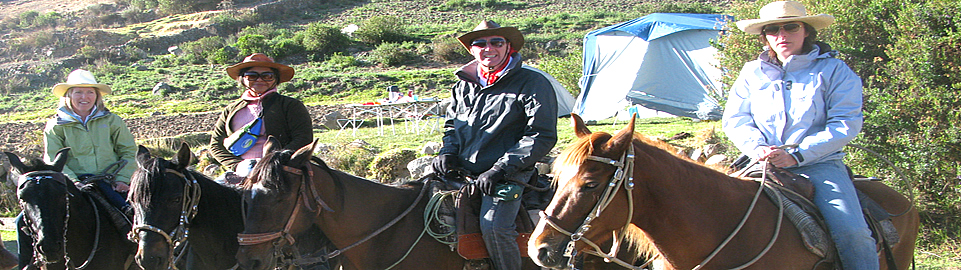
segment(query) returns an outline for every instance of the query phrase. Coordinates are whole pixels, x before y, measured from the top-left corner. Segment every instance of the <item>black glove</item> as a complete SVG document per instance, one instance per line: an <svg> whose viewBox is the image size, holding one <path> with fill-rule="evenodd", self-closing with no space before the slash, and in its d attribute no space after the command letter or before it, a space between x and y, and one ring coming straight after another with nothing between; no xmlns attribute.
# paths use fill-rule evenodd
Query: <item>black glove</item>
<svg viewBox="0 0 961 270"><path fill-rule="evenodd" d="M503 169L497 166L495 166L490 169L479 176L475 182L477 188L481 190L485 195L491 196L495 191L495 186L500 182L505 179L506 173Z"/></svg>
<svg viewBox="0 0 961 270"><path fill-rule="evenodd" d="M441 154L433 159L432 164L432 168L435 173L441 176L445 176L460 165L458 165L457 156L454 154Z"/></svg>

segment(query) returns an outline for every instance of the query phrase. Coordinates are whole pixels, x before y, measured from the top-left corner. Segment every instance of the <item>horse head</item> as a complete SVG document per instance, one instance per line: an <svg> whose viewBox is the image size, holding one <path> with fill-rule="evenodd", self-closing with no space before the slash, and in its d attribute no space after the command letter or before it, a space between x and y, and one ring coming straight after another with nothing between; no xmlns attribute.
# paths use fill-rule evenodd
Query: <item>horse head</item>
<svg viewBox="0 0 961 270"><path fill-rule="evenodd" d="M35 160L32 166L28 166L21 162L19 157L11 153L5 153L8 157L15 174L19 175L17 194L22 208L22 218L25 228L34 239L34 248L38 263L59 263L65 258L65 247L66 223L69 219L70 213L69 203L72 197L80 194L79 190L62 171L65 165L69 148L65 148L58 151L52 165L46 164L39 160Z"/></svg>
<svg viewBox="0 0 961 270"><path fill-rule="evenodd" d="M603 211L607 208L626 210L628 202L624 193L617 190L622 189L629 193L633 185L628 170L625 166L633 162L634 119L626 128L613 135L604 132L592 133L578 115L572 113L572 119L578 139L558 157L554 164L554 172L557 190L551 202L541 214L541 219L529 241L528 252L535 262L544 267L568 269L576 253L613 239L615 243L613 250L617 249L620 237L616 235L619 231L624 231L630 218L628 211Z"/></svg>
<svg viewBox="0 0 961 270"><path fill-rule="evenodd" d="M127 237L139 244L135 259L145 269L168 269L173 259L174 245L182 241L187 229L185 223L189 222L196 209L199 190L195 180L191 181L188 177L187 167L192 157L188 144L183 143L173 160L168 161L158 157L152 157L148 149L142 146L139 147L136 157L138 169L132 174L129 201L134 210L133 228Z"/></svg>
<svg viewBox="0 0 961 270"><path fill-rule="evenodd" d="M276 265L279 257L284 256L287 249L296 244L297 236L305 234L312 226L312 217L317 214L307 212L320 210L307 210L311 205L305 205L309 198L303 198L306 194L303 189L311 182L310 163L316 141L295 151L281 149L280 145L271 135L265 144L263 158L256 164L248 177L241 185L245 190L243 198L246 215L244 231L237 237L241 245L236 256L241 269L267 269Z"/></svg>

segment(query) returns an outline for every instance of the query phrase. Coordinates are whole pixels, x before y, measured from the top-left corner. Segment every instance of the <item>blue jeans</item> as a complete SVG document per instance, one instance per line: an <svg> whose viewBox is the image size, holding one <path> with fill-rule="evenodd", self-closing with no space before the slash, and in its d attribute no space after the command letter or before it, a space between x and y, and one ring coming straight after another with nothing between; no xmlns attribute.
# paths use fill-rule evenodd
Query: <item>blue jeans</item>
<svg viewBox="0 0 961 270"><path fill-rule="evenodd" d="M515 220L520 209L522 200L518 200L506 201L500 198L483 195L480 221L481 229L487 250L493 263L494 270L510 270L521 269L522 264L520 251L517 245L516 239L518 236L516 229Z"/></svg>
<svg viewBox="0 0 961 270"><path fill-rule="evenodd" d="M879 269L879 259L876 248L875 242L864 218L854 185L849 176L846 168L841 160L830 160L795 168L788 168L791 172L807 175L815 187L814 203L819 209L825 220L833 240L839 252L841 262L845 270L869 269L874 270Z"/></svg>

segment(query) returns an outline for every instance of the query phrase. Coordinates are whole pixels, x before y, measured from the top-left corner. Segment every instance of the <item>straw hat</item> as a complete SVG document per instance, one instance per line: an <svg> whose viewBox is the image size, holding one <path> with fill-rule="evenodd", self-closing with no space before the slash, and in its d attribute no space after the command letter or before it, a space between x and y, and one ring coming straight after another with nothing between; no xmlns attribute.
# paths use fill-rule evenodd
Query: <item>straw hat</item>
<svg viewBox="0 0 961 270"><path fill-rule="evenodd" d="M514 50L519 51L525 43L524 38L520 31L515 27L502 27L494 21L486 20L488 21L483 21L475 27L472 31L458 37L458 39L467 50L470 50L470 43L476 38L488 36L503 36L510 42L511 46Z"/></svg>
<svg viewBox="0 0 961 270"><path fill-rule="evenodd" d="M759 19L752 19L737 21L736 24L738 28L750 34L761 34L762 27L769 24L794 21L800 21L808 24L817 29L821 29L828 26L834 22L835 18L831 15L826 14L808 15L804 6L800 2L794 1L778 1L767 4L759 10Z"/></svg>
<svg viewBox="0 0 961 270"><path fill-rule="evenodd" d="M68 90L73 87L92 87L97 89L101 96L112 93L110 87L104 84L97 83L97 82L93 74L89 71L81 69L78 69L73 71L69 74L65 83L58 83L53 88L53 94L57 97L63 97Z"/></svg>
<svg viewBox="0 0 961 270"><path fill-rule="evenodd" d="M240 75L241 70L248 67L256 67L258 66L278 69L279 74L279 82L286 82L291 80L294 75L294 69L289 66L277 63L275 63L273 59L262 53L255 53L246 57L242 62L226 68L226 71L231 78L236 80Z"/></svg>

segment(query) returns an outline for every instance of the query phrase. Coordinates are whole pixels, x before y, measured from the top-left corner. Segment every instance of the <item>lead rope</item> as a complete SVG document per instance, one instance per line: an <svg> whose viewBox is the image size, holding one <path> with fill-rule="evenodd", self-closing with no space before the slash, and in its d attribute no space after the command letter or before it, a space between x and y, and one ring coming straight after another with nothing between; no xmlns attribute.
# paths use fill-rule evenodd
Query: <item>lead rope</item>
<svg viewBox="0 0 961 270"><path fill-rule="evenodd" d="M66 248L67 244L67 239L68 238L64 237L64 250L65 266L71 269L75 269L80 270L85 268L93 258L98 248L100 237L100 226L101 228L99 211L95 203L92 199L88 197L89 202L94 208L96 224L95 237L93 246L85 262L78 267L73 267ZM69 198L67 201L67 214L65 224L64 232L64 236L66 236L67 230L67 223L69 220Z"/></svg>

